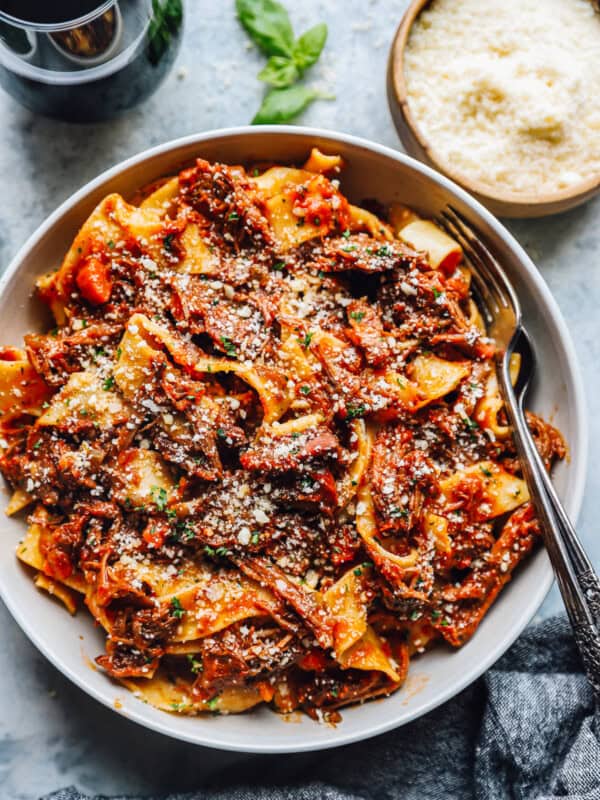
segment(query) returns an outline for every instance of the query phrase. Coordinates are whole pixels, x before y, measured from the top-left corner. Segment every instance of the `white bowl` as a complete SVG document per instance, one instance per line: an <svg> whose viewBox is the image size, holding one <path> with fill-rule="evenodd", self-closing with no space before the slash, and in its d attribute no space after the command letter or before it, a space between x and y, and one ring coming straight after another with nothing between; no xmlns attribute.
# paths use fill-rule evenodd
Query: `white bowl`
<svg viewBox="0 0 600 800"><path fill-rule="evenodd" d="M20 250L0 282L0 314L3 343L18 345L26 331L48 329L48 314L31 295L36 276L59 264L77 230L95 206L109 191L131 196L137 188L173 171L197 156L232 163L252 161L302 162L313 145L343 156L347 164L342 177L342 190L356 201L366 198L407 203L426 216L435 214L449 201L488 237L517 288L529 329L534 337L539 363L538 382L529 406L553 420L566 436L571 458L556 468L555 483L570 515L575 519L580 508L586 470L587 436L583 388L570 335L557 306L535 266L514 239L486 209L449 180L411 158L390 149L351 136L298 127L252 127L211 132L180 139L146 151L108 170L60 206ZM546 555L541 548L520 570L487 615L471 641L457 652L441 645L411 663L407 685L393 696L344 710L342 723L335 728L298 716L292 723L265 708L237 716L182 717L162 712L144 704L91 665L104 648L104 638L84 609L72 619L60 605L34 588L30 572L16 561L15 548L24 531L23 520L5 519L0 536L0 593L17 622L42 653L63 673L93 697L134 721L172 737L211 747L256 753L297 752L333 747L370 737L411 721L451 698L489 668L506 650L532 618L552 584L552 571Z"/></svg>

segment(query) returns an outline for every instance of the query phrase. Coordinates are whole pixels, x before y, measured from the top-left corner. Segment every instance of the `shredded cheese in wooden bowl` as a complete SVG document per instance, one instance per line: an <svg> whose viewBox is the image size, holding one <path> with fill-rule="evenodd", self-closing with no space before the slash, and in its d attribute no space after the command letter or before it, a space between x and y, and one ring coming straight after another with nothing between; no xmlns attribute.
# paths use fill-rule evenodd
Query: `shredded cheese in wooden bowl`
<svg viewBox="0 0 600 800"><path fill-rule="evenodd" d="M421 139L426 141L430 157L452 175L462 176L492 195L503 193L518 200L568 193L593 176L600 178L600 16L588 0L478 0L432 0L418 14L409 31L402 61L407 109Z"/></svg>

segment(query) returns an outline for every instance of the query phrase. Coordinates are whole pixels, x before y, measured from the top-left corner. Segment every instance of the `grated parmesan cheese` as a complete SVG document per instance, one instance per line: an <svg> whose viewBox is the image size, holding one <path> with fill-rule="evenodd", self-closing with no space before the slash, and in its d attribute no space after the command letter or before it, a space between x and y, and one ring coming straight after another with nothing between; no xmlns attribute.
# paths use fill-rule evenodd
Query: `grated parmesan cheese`
<svg viewBox="0 0 600 800"><path fill-rule="evenodd" d="M454 170L491 188L527 195L565 190L600 171L600 18L588 0L435 0L415 21L405 52L404 60L409 106L421 130L431 144L437 160Z"/></svg>

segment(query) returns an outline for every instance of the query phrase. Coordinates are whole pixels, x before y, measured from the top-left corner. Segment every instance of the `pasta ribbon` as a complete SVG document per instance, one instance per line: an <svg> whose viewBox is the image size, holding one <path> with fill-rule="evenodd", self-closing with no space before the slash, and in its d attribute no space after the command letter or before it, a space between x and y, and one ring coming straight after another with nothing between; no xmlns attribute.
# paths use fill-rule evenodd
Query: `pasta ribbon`
<svg viewBox="0 0 600 800"><path fill-rule="evenodd" d="M335 618L334 633L334 643L336 658L340 661L344 653L353 645L363 637L367 629L367 606L363 595L364 591L362 575L356 575L352 568L346 573L324 593L323 598L324 602L331 614Z"/></svg>
<svg viewBox="0 0 600 800"><path fill-rule="evenodd" d="M495 439L503 440L511 436L510 426L499 423L498 416L504 405L500 392L496 371L494 368L487 379L484 396L478 401L473 417L481 428L491 433ZM519 373L521 357L519 353L513 353L510 359L509 370L512 383L515 384Z"/></svg>
<svg viewBox="0 0 600 800"><path fill-rule="evenodd" d="M179 192L179 180L177 176L163 182L139 204L139 209L154 211L162 215L166 214L170 208Z"/></svg>
<svg viewBox="0 0 600 800"><path fill-rule="evenodd" d="M72 374L65 385L51 400L48 407L37 420L36 425L43 427L53 426L58 427L72 427L73 420L88 421L106 428L125 422L130 414L128 407L113 389L103 387L103 382L98 372L85 371Z"/></svg>
<svg viewBox="0 0 600 800"><path fill-rule="evenodd" d="M195 699L191 693L187 682L171 678L165 668L159 668L152 678L135 678L123 679L123 683L138 697L161 710L179 713L191 714L209 711L224 713L241 713L263 701L259 687L230 686L226 687L212 698L202 699Z"/></svg>
<svg viewBox="0 0 600 800"><path fill-rule="evenodd" d="M339 505L344 508L355 495L359 487L363 484L369 465L371 453L372 442L372 438L368 432L366 424L363 419L356 419L351 421L350 425L352 432L352 436L356 444L356 455L344 477L338 490L339 498Z"/></svg>
<svg viewBox="0 0 600 800"><path fill-rule="evenodd" d="M70 614L73 615L76 613L78 605L77 596L74 591L70 589L62 582L48 576L39 571L34 580L36 587L59 599L65 606Z"/></svg>
<svg viewBox="0 0 600 800"><path fill-rule="evenodd" d="M424 527L425 533L433 538L437 551L444 553L450 553L452 550L452 542L448 532L448 522L446 518L431 512L426 512L424 520Z"/></svg>
<svg viewBox="0 0 600 800"><path fill-rule="evenodd" d="M163 212L151 207L139 208L126 203L119 194L111 194L102 200L86 221L75 238L58 271L44 275L37 283L41 298L50 306L58 325L63 325L67 319L67 306L74 287L75 275L87 258L105 250L107 243L115 244L133 239L147 242L148 255L160 263L163 258L163 246L161 232L163 228Z"/></svg>
<svg viewBox="0 0 600 800"><path fill-rule="evenodd" d="M25 537L19 545L17 549L17 556L24 563L38 571L45 574L44 567L44 558L40 549L40 539L44 530L45 521L49 520L46 510L42 507L38 507L35 512L35 517L36 521L31 523L28 527ZM82 575L74 573L61 581L68 587L81 594L85 595L88 589Z"/></svg>
<svg viewBox="0 0 600 800"><path fill-rule="evenodd" d="M178 271L189 274L218 275L221 263L219 257L211 246L202 237L199 226L195 223L188 223L181 234L180 241L184 251L184 255L178 266Z"/></svg>
<svg viewBox="0 0 600 800"><path fill-rule="evenodd" d="M371 626L367 626L365 633L360 639L343 653L339 660L341 665L345 668L351 668L363 670L375 670L383 672L395 683L399 683L402 679L384 652L381 640Z"/></svg>
<svg viewBox="0 0 600 800"><path fill-rule="evenodd" d="M418 563L419 553L414 547L408 555L402 556L389 552L377 540L377 527L371 489L368 484L364 484L358 491L357 495L356 518L356 527L370 555L376 563L386 562L402 572L415 567Z"/></svg>
<svg viewBox="0 0 600 800"><path fill-rule="evenodd" d="M460 263L464 259L461 245L430 221L421 219L412 222L401 228L398 234L400 238L415 249L427 252L430 265L435 268L451 273Z"/></svg>
<svg viewBox="0 0 600 800"><path fill-rule="evenodd" d="M24 350L11 347L0 348L0 425L4 424L13 417L24 413L36 415L41 413L42 405L50 395L50 390L45 382L32 367Z"/></svg>
<svg viewBox="0 0 600 800"><path fill-rule="evenodd" d="M174 487L174 482L162 458L156 451L138 448L131 448L120 453L118 464L118 481L122 484L126 502L134 507L145 506L149 504L165 506Z"/></svg>
<svg viewBox="0 0 600 800"><path fill-rule="evenodd" d="M460 470L449 477L440 481L440 488L442 492L449 500L453 499L460 486L468 479L477 483L481 500L476 510L478 515L481 519L492 519L515 509L530 499L528 489L525 481L508 472L494 462L490 461L483 461L471 465L464 470Z"/></svg>
<svg viewBox="0 0 600 800"><path fill-rule="evenodd" d="M336 658L342 667L364 670L375 670L383 672L394 682L399 682L400 678L383 648L381 640L367 621L367 606L364 594L361 569L359 576L356 570L348 570L322 597L335 620L334 633L334 645Z"/></svg>
<svg viewBox="0 0 600 800"><path fill-rule="evenodd" d="M292 249L309 240L329 233L337 222L345 223L347 214L348 203L326 177L320 174L287 167L273 167L252 180L263 200L264 210L274 235L282 252Z"/></svg>

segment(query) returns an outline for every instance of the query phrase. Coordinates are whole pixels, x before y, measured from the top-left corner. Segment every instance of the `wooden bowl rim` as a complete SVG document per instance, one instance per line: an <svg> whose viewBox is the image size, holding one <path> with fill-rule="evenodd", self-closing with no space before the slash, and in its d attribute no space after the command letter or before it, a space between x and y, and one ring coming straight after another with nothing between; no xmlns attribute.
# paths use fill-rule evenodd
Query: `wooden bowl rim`
<svg viewBox="0 0 600 800"><path fill-rule="evenodd" d="M502 203L513 206L542 208L546 206L556 207L566 203L568 208L573 206L579 198L586 199L600 188L600 172L567 189L539 194L524 194L512 192L491 192L489 186L467 176L463 173L445 164L443 160L436 155L432 145L423 133L411 111L408 96L404 67L404 54L413 24L420 14L433 0L412 0L405 12L394 36L390 52L389 67L389 85L410 133L429 161L433 166L472 193L487 201Z"/></svg>

